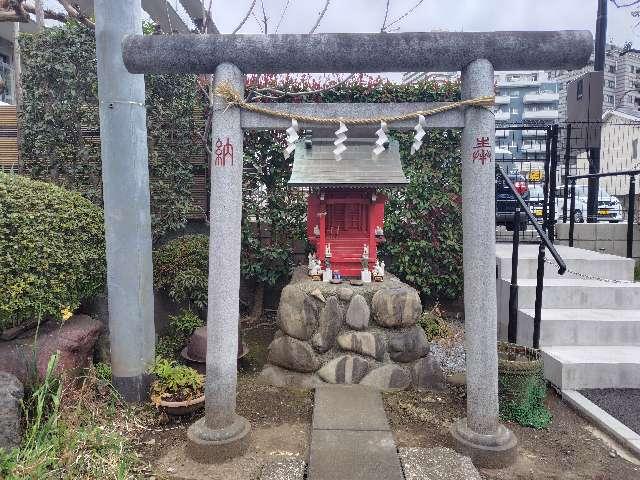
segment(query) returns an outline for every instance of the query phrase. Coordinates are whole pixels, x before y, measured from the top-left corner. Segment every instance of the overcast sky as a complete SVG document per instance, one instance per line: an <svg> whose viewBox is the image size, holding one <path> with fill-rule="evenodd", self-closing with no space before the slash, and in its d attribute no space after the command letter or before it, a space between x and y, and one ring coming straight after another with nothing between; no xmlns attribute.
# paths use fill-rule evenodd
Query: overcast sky
<svg viewBox="0 0 640 480"><path fill-rule="evenodd" d="M441 29L460 31L588 29L595 33L597 0L426 0L409 16L397 24L399 31L426 31ZM380 30L384 16L386 0L332 0L318 32L372 32ZM279 33L300 33L309 31L326 0L263 0L268 18L270 34L276 29L285 3L289 5L279 28ZM631 9L618 9L610 2L607 39L621 45L627 41L631 41L640 48L640 27L634 29L633 25L639 20L630 16ZM244 15L251 0L213 0L213 10L216 23L223 34L232 31ZM418 0L390 0L389 18L393 20L416 4ZM255 18L250 18L240 32L247 33L259 33L261 29ZM261 1L258 0L255 12L258 18L262 18ZM178 0L169 0L173 4Z"/></svg>

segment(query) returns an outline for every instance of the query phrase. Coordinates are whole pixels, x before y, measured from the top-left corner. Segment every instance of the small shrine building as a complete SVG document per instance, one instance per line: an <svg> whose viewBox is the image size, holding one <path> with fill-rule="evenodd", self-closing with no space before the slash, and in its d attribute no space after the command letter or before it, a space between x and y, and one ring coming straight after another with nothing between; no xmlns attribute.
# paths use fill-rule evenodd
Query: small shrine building
<svg viewBox="0 0 640 480"><path fill-rule="evenodd" d="M398 142L394 140L385 145L385 150L377 156L372 152L373 146L370 139L349 139L347 149L342 155L342 160L336 161L333 139L308 139L296 144L292 174L288 183L289 187L305 187L309 189L307 204L307 237L310 243L315 246L317 257L324 269L339 272L342 277L360 277L366 263L368 271L376 265L378 245L384 241L384 207L387 197L378 191L384 188L405 186L408 181L402 169Z"/></svg>

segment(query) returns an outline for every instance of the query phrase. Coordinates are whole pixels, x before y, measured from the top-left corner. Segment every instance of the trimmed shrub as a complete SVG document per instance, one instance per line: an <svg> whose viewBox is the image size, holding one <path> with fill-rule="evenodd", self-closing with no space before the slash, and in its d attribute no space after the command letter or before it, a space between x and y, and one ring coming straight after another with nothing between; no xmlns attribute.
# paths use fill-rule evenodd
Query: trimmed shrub
<svg viewBox="0 0 640 480"><path fill-rule="evenodd" d="M74 309L84 300L103 291L106 271L104 230L102 210L78 194L44 182L36 181L20 176L0 173L0 329L17 326L24 322L44 318L62 319L62 310L66 308Z"/></svg>
<svg viewBox="0 0 640 480"><path fill-rule="evenodd" d="M193 306L199 309L205 309L207 304L208 282L208 235L186 235L170 241L155 251L153 256L154 270L154 284L155 288L164 292L175 302L189 307Z"/></svg>

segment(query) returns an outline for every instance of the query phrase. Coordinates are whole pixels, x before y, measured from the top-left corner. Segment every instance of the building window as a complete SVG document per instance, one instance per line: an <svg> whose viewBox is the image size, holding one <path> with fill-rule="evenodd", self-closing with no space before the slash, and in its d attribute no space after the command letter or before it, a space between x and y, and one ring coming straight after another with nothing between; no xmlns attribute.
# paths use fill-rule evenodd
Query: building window
<svg viewBox="0 0 640 480"><path fill-rule="evenodd" d="M635 97L634 99L634 103L635 105L640 107L640 97Z"/></svg>
<svg viewBox="0 0 640 480"><path fill-rule="evenodd" d="M638 139L634 139L632 142L632 158L633 160L637 160L638 158Z"/></svg>
<svg viewBox="0 0 640 480"><path fill-rule="evenodd" d="M516 108L512 108L511 110L511 114L516 115L519 113L518 109Z"/></svg>
<svg viewBox="0 0 640 480"><path fill-rule="evenodd" d="M517 90L512 90L509 95L513 98L515 97L516 98L520 96L520 92Z"/></svg>
<svg viewBox="0 0 640 480"><path fill-rule="evenodd" d="M607 83L608 88L615 88L615 82L612 80L608 80Z"/></svg>
<svg viewBox="0 0 640 480"><path fill-rule="evenodd" d="M605 102L611 104L615 103L614 102L614 97L611 95L606 95L605 98Z"/></svg>
<svg viewBox="0 0 640 480"><path fill-rule="evenodd" d="M608 71L611 73L615 73L616 71L616 66L614 65L609 65L609 67Z"/></svg>
<svg viewBox="0 0 640 480"><path fill-rule="evenodd" d="M582 78L577 81L576 90L576 100L578 101L582 99L583 95L583 91L584 87L583 83L583 79Z"/></svg>
<svg viewBox="0 0 640 480"><path fill-rule="evenodd" d="M631 65L630 68L630 73L634 73L635 71L635 69L633 65Z"/></svg>

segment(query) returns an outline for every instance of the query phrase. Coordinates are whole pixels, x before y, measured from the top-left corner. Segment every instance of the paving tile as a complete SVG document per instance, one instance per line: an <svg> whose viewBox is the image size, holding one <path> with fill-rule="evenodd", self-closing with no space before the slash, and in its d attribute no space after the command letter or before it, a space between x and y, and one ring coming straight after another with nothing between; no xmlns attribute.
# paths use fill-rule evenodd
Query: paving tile
<svg viewBox="0 0 640 480"><path fill-rule="evenodd" d="M312 434L309 467L308 472L308 480L400 480L404 479L393 436L390 431L356 431L334 430L313 430Z"/></svg>
<svg viewBox="0 0 640 480"><path fill-rule="evenodd" d="M372 430L383 431L391 431L385 412L380 392L376 390L356 385L350 386L327 386L317 387L315 391L313 422L313 429L368 431Z"/></svg>

